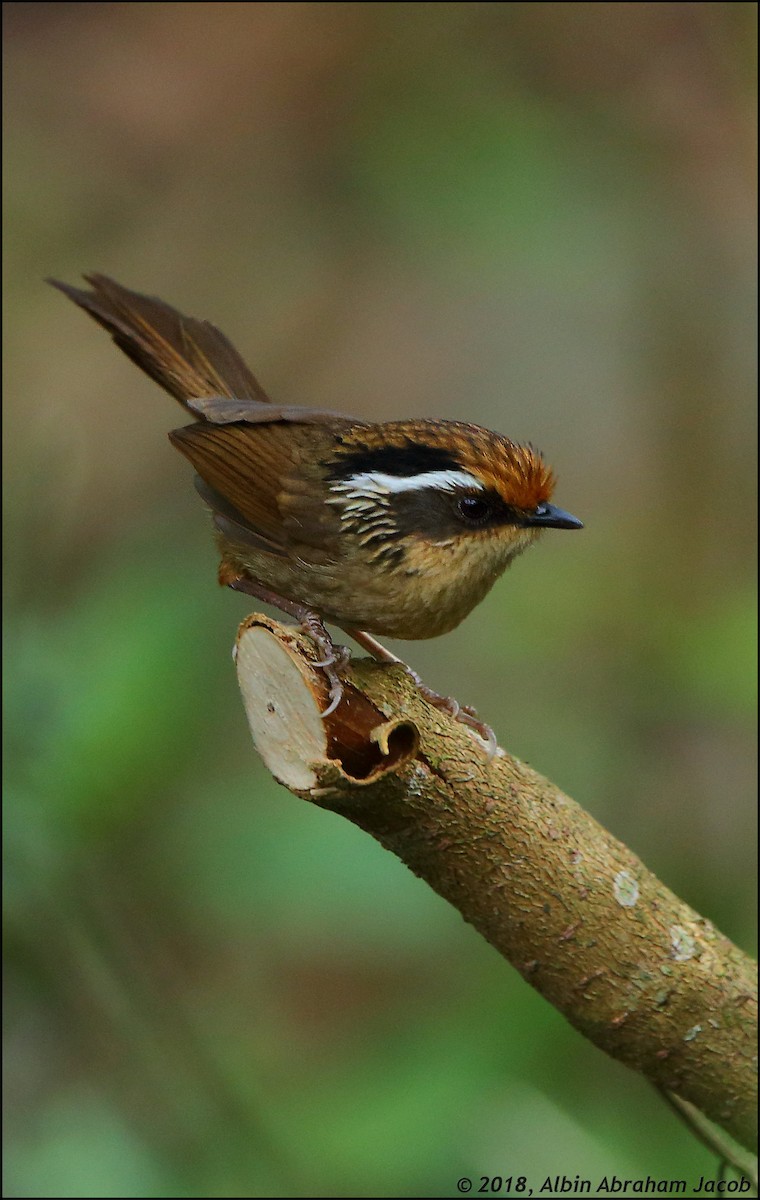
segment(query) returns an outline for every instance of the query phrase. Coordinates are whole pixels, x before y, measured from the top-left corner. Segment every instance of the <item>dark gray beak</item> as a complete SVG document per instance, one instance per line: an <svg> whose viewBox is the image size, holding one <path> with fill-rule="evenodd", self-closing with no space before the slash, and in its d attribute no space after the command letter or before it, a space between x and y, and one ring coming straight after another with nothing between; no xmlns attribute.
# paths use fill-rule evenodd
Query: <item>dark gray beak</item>
<svg viewBox="0 0 760 1200"><path fill-rule="evenodd" d="M538 505L534 512L525 518L524 525L532 527L547 527L563 529L583 529L583 522L570 514L549 503L543 503Z"/></svg>

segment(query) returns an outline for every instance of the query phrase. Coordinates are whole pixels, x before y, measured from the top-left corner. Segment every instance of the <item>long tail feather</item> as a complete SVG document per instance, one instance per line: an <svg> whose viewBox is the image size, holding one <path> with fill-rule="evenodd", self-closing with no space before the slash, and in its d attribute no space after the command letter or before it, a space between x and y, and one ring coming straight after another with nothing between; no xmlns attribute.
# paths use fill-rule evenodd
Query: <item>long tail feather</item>
<svg viewBox="0 0 760 1200"><path fill-rule="evenodd" d="M94 290L86 291L52 279L48 280L105 328L125 354L183 405L192 398L219 396L262 403L269 403L268 397L229 340L210 323L185 316L161 300L132 291L103 275L93 274L84 277Z"/></svg>

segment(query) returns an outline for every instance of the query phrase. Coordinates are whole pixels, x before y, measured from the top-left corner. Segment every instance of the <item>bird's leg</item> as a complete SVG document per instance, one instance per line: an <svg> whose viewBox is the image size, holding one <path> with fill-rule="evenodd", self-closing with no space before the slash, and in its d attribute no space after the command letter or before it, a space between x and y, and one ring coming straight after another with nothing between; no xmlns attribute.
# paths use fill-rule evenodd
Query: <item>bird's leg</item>
<svg viewBox="0 0 760 1200"><path fill-rule="evenodd" d="M229 572L223 563L220 572L220 582L235 590L251 596L275 607L296 619L303 630L313 642L322 658L313 665L323 670L329 683L329 704L321 714L323 719L333 713L340 703L345 690L338 674L338 669L343 669L350 659L348 648L334 644L318 613L305 606L292 601L248 577Z"/></svg>
<svg viewBox="0 0 760 1200"><path fill-rule="evenodd" d="M385 647L371 635L363 631L349 627L344 627L346 632L364 649L368 651L377 661L402 665L414 681L423 697L433 706L448 713L457 721L475 730L488 745L488 759L492 758L498 748L498 743L494 732L490 726L479 720L475 709L470 706L460 705L455 698L443 696L428 687L411 667Z"/></svg>

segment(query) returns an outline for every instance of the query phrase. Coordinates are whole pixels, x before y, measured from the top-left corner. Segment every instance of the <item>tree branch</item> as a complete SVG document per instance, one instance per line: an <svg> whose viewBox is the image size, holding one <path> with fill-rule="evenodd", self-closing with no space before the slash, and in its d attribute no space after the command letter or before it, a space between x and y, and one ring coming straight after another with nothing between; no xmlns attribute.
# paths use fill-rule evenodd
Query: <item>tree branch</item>
<svg viewBox="0 0 760 1200"><path fill-rule="evenodd" d="M338 709L323 722L327 691L310 642L292 628L254 614L241 625L236 646L238 678L255 744L271 773L296 795L347 817L394 853L450 903L594 1044L649 1078L656 1086L689 1102L748 1148L756 1145L756 1048L757 978L755 964L707 921L678 899L624 846L550 782L501 750L490 762L478 737L422 699L403 667L355 659L345 674L346 694Z"/></svg>

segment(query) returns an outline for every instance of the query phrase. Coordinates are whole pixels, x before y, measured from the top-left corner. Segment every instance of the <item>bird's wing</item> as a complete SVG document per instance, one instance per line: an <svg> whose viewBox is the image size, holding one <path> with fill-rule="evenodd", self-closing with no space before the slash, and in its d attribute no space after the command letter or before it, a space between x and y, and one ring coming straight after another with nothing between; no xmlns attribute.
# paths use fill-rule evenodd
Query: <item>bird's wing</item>
<svg viewBox="0 0 760 1200"><path fill-rule="evenodd" d="M338 431L333 423L323 429L313 423L276 419L270 422L214 424L202 422L173 431L169 436L173 444L191 461L201 479L197 489L213 510L217 527L233 539L274 554L297 556L314 563L338 556L340 519L334 507L325 503L324 465L333 458ZM347 432L356 424L344 418L342 423Z"/></svg>

